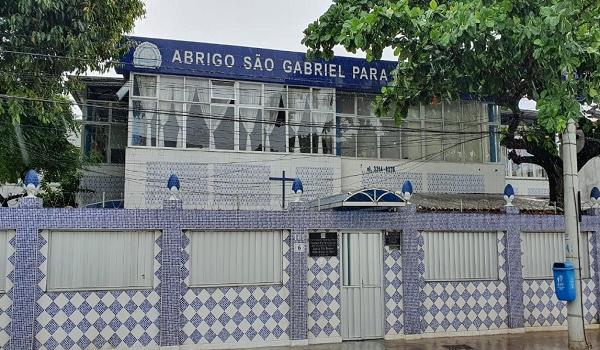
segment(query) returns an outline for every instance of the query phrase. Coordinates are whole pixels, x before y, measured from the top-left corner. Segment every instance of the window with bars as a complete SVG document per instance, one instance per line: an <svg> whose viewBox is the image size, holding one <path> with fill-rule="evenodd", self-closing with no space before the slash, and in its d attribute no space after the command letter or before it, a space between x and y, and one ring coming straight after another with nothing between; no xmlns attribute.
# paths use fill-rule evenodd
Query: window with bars
<svg viewBox="0 0 600 350"><path fill-rule="evenodd" d="M153 288L154 269L154 246L156 231L74 231L50 230L48 234L48 258L47 291L76 291L99 290L139 289L148 289Z"/></svg>
<svg viewBox="0 0 600 350"><path fill-rule="evenodd" d="M563 232L523 232L521 236L523 254L522 258L523 274L523 278L530 279L553 279L552 265L556 262L565 262L565 236ZM589 237L589 232L582 232L580 236L580 245L579 250L581 265L581 274L582 278L590 278L590 270L589 245L588 241Z"/></svg>
<svg viewBox="0 0 600 350"><path fill-rule="evenodd" d="M278 284L282 283L283 266L282 231L188 231L190 238L190 286L256 285L267 284Z"/></svg>
<svg viewBox="0 0 600 350"><path fill-rule="evenodd" d="M422 233L424 241L424 250L425 280L432 281L484 280L498 280L498 232L465 232L433 231Z"/></svg>

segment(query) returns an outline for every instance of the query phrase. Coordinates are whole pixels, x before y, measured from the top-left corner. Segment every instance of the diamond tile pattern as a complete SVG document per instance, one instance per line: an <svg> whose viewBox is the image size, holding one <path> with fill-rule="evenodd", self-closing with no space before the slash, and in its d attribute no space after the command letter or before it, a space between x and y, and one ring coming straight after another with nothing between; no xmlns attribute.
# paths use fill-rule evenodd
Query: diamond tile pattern
<svg viewBox="0 0 600 350"><path fill-rule="evenodd" d="M507 266L505 245L506 247L505 233L498 233L498 257L499 277L497 281L440 282L429 282L424 284L424 296L422 312L423 326L424 332L481 331L499 329L508 327L507 321L508 317L506 292L507 288L507 277L506 272ZM423 241L421 236L420 242L421 246Z"/></svg>
<svg viewBox="0 0 600 350"><path fill-rule="evenodd" d="M308 257L307 290L308 306L308 339L335 337L341 337L340 308L341 304L340 283L340 259L337 257L322 257L316 258Z"/></svg>
<svg viewBox="0 0 600 350"><path fill-rule="evenodd" d="M384 284L385 326L385 335L398 335L402 333L403 329L403 315L402 292L402 277L401 254L399 249L390 249L389 246L385 246L384 253L384 262L383 266Z"/></svg>
<svg viewBox="0 0 600 350"><path fill-rule="evenodd" d="M159 346L159 321L160 299L159 292L160 238L157 232L154 248L155 252L154 269L154 289L148 290L69 292L48 292L42 294L36 305L35 338L34 349L77 349L100 348L117 348ZM44 290L45 278L47 271L46 265L48 240L46 231L41 233L41 250L44 260L39 268L43 275L39 283L40 287Z"/></svg>
<svg viewBox="0 0 600 350"><path fill-rule="evenodd" d="M180 345L204 344L265 342L289 339L289 306L288 302L289 290L290 235L285 231L283 249L283 285L209 288L189 288L189 247L190 237L187 233L184 240L184 267L183 272L185 292L181 300L180 339Z"/></svg>
<svg viewBox="0 0 600 350"><path fill-rule="evenodd" d="M567 315L566 302L560 301L556 298L554 284L552 279L547 280L523 280L523 287L524 319L526 327L554 326L567 325ZM583 296L584 316L587 323L592 323L595 319L598 313L595 291L596 287L595 279L596 273L593 267L594 266L595 248L593 244L592 234L588 235L590 251L590 279L583 279Z"/></svg>

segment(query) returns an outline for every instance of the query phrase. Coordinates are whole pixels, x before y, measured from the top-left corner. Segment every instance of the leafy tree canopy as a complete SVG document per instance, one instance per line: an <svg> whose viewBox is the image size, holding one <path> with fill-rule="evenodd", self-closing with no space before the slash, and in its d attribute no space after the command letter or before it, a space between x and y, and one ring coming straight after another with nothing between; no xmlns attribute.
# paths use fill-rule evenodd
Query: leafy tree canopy
<svg viewBox="0 0 600 350"><path fill-rule="evenodd" d="M67 95L70 90L78 87L75 79L66 80L66 74L79 74L91 70L104 72L112 66L112 61L124 53L123 35L131 30L136 19L144 14L143 2L137 0L0 0L0 183L17 181L27 169L32 168L43 174L45 182L59 182L69 190L76 190L82 161L79 149L68 142L68 137L78 131L78 125L74 118ZM0 196L0 204L4 204L7 199Z"/></svg>
<svg viewBox="0 0 600 350"><path fill-rule="evenodd" d="M582 119L581 106L598 100L600 89L600 2L596 0L457 0L450 1L379 0L337 0L321 17L306 28L303 43L309 47L309 55L332 57L334 46L341 45L351 52L364 51L368 59L380 59L384 48L391 48L399 59L393 82L384 88L377 107L380 115L394 106L398 122L404 117L410 105L428 103L437 98L455 100L463 93L482 98L491 98L500 106L513 112L503 142L508 148L526 149L532 156L522 157L513 152L510 156L516 163L525 162L542 165L549 175L551 200L562 202L562 165L554 134L563 131L570 117L579 122L586 137L585 147L578 154L580 168L590 159L600 154L600 135L594 124ZM535 122L524 129L519 127L527 123L518 103L524 96L537 101L538 114Z"/></svg>

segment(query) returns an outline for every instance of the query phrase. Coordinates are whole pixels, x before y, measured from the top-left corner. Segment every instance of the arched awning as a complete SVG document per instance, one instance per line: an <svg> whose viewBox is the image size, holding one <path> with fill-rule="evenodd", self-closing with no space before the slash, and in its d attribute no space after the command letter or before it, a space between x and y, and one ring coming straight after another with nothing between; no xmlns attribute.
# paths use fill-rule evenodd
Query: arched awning
<svg viewBox="0 0 600 350"><path fill-rule="evenodd" d="M343 194L317 199L309 202L309 207L313 208L324 209L357 208L369 208L380 207L385 208L405 206L406 202L399 194L384 189L372 188Z"/></svg>

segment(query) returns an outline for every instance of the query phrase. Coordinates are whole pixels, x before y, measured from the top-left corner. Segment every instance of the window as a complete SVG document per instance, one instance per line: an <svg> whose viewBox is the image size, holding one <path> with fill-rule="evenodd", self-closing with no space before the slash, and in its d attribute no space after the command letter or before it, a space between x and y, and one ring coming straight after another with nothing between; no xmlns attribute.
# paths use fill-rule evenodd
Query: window
<svg viewBox="0 0 600 350"><path fill-rule="evenodd" d="M54 291L111 290L118 289L148 289L153 287L154 251L155 231L49 231L48 271L47 290Z"/></svg>
<svg viewBox="0 0 600 350"><path fill-rule="evenodd" d="M282 283L282 259L283 255L282 246L282 231L190 231L190 282L191 286L277 284Z"/></svg>
<svg viewBox="0 0 600 350"><path fill-rule="evenodd" d="M424 261L425 269L425 279L432 281L481 280L498 280L498 253L497 232L423 232L425 257Z"/></svg>
<svg viewBox="0 0 600 350"><path fill-rule="evenodd" d="M530 279L553 279L552 269L553 263L565 261L565 236L563 232L526 232L521 235L522 241L522 248L524 253L522 256L523 278ZM580 238L581 274L582 278L590 278L590 273L588 232L582 232Z"/></svg>
<svg viewBox="0 0 600 350"><path fill-rule="evenodd" d="M125 151L127 139L127 128L125 115L127 115L127 104L116 101L108 101L86 100L87 108L84 107L83 122L82 148L85 155L103 163L123 164L125 161Z"/></svg>

